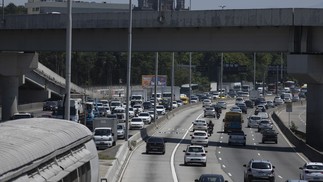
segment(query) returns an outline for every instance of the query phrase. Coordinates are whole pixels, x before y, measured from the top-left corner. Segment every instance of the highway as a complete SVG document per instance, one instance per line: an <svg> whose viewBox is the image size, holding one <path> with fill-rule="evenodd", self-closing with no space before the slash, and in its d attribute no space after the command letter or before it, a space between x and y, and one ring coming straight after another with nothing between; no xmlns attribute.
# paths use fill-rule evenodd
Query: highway
<svg viewBox="0 0 323 182"><path fill-rule="evenodd" d="M279 132L278 140L278 144L271 143L261 144L261 134L255 129L247 128L247 115L245 115L245 121L243 129L247 135L247 144L245 147L241 146L227 146L228 135L221 132L223 125L222 121L224 114L223 112L220 119L212 119L215 123L214 133L209 139L209 147L206 148L208 152L207 157L207 167L197 166L184 166L183 161L184 154L183 151L190 142L190 136L192 121L201 116L203 111L201 105L184 111L173 118L158 130L154 135L164 137L168 142L166 145L166 155L160 155L145 154L145 142L134 151L121 179L122 182L135 181L147 182L156 181L156 182L167 181L181 182L192 181L197 178L202 174L207 173L218 173L223 174L226 180L230 181L239 182L243 181L243 175L244 169L243 164L247 164L250 159L266 159L271 161L275 167L276 178L276 182L285 181L288 179L298 179L300 170L298 168L304 164L307 158L300 154L296 153L295 148L291 146L277 127L275 125L275 130ZM249 109L248 115L253 113L253 109ZM234 104L228 103L228 108Z"/></svg>

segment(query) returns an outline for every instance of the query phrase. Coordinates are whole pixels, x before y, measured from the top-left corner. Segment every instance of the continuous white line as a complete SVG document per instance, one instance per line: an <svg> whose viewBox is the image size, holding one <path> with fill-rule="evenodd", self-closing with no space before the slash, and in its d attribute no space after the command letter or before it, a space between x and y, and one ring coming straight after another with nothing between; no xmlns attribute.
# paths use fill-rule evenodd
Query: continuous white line
<svg viewBox="0 0 323 182"><path fill-rule="evenodd" d="M172 152L171 159L170 164L171 162L171 169L173 180L174 182L178 182L178 180L175 169L174 160L174 156L176 151L179 146L190 130L192 128L193 124L191 124L191 125L182 138L178 144L177 142L177 144ZM200 116L204 113L202 113L196 118L202 117Z"/></svg>
<svg viewBox="0 0 323 182"><path fill-rule="evenodd" d="M306 121L304 121L301 117L301 115L305 112L307 111L305 110L301 112L298 116L302 123L303 122L306 126Z"/></svg>

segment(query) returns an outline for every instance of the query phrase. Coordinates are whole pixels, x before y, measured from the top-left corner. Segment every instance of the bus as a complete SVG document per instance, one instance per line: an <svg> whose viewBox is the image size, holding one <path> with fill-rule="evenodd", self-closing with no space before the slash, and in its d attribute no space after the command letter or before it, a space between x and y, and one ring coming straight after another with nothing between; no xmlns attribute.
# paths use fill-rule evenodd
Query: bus
<svg viewBox="0 0 323 182"><path fill-rule="evenodd" d="M190 97L189 92L190 94L190 88L189 84L183 84L180 89L180 94L186 94L187 97ZM194 93L194 91L198 90L199 86L198 84L191 84L191 92Z"/></svg>
<svg viewBox="0 0 323 182"><path fill-rule="evenodd" d="M29 118L27 119L12 120L0 123L0 141L1 145L0 156L0 181L47 181L64 182L68 181L89 182L99 182L99 166L98 153L92 136L92 132L83 125L67 120L48 118Z"/></svg>

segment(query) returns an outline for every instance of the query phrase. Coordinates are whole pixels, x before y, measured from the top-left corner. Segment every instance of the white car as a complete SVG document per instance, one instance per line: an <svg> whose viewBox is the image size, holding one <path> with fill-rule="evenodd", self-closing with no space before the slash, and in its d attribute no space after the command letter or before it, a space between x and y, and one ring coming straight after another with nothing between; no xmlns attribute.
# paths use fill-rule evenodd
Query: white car
<svg viewBox="0 0 323 182"><path fill-rule="evenodd" d="M178 107L177 101L173 101L172 103L172 107L173 109Z"/></svg>
<svg viewBox="0 0 323 182"><path fill-rule="evenodd" d="M143 111L143 108L141 104L135 104L133 107L135 113L139 113Z"/></svg>
<svg viewBox="0 0 323 182"><path fill-rule="evenodd" d="M241 111L240 107L236 106L234 106L230 108L230 111L233 112L237 112L242 113L242 109Z"/></svg>
<svg viewBox="0 0 323 182"><path fill-rule="evenodd" d="M135 116L134 109L131 107L129 107L129 117L132 118Z"/></svg>
<svg viewBox="0 0 323 182"><path fill-rule="evenodd" d="M133 117L129 123L129 128L132 129L143 129L144 127L144 123L142 118L134 117L134 119Z"/></svg>
<svg viewBox="0 0 323 182"><path fill-rule="evenodd" d="M208 147L208 135L206 131L202 131L199 130L195 131L194 131L192 135L191 133L191 144L194 145L201 145L207 147Z"/></svg>
<svg viewBox="0 0 323 182"><path fill-rule="evenodd" d="M197 119L191 123L193 123L193 131L198 130L207 131L208 127L206 120L202 119Z"/></svg>
<svg viewBox="0 0 323 182"><path fill-rule="evenodd" d="M166 114L166 110L164 106L162 105L158 105L157 107L156 105L156 110L159 116L160 115L165 115Z"/></svg>
<svg viewBox="0 0 323 182"><path fill-rule="evenodd" d="M123 123L119 123L118 125L117 123L117 138L120 139L124 139L125 137L125 125Z"/></svg>
<svg viewBox="0 0 323 182"><path fill-rule="evenodd" d="M183 150L184 153L185 151L184 160L184 165L186 165L194 163L201 164L202 164L205 168L207 163L207 159L206 155L207 151L205 151L204 147L199 145L188 145L186 150Z"/></svg>
<svg viewBox="0 0 323 182"><path fill-rule="evenodd" d="M237 97L235 101L236 106L238 103L244 103L244 99L241 97Z"/></svg>
<svg viewBox="0 0 323 182"><path fill-rule="evenodd" d="M209 99L204 99L203 102L203 107L210 107L212 103L213 102Z"/></svg>
<svg viewBox="0 0 323 182"><path fill-rule="evenodd" d="M319 162L307 162L309 163L305 163L303 167L300 167L301 171L302 170L300 174L300 179L310 181L323 181L323 163Z"/></svg>
<svg viewBox="0 0 323 182"><path fill-rule="evenodd" d="M142 118L144 123L146 124L150 124L151 122L151 115L147 112L141 112L140 114L139 112L138 118Z"/></svg>

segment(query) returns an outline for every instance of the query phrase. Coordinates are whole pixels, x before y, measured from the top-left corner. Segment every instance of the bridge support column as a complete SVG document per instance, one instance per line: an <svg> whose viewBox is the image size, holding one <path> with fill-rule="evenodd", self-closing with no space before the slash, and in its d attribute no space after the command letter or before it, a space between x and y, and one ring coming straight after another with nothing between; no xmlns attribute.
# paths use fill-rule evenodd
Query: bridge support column
<svg viewBox="0 0 323 182"><path fill-rule="evenodd" d="M14 113L18 111L17 106L18 101L18 97L19 77L20 77L27 72L37 68L38 62L38 53L15 53L0 53L0 71L1 83L0 87L2 95L1 97L2 101L2 120L4 121L9 120Z"/></svg>
<svg viewBox="0 0 323 182"><path fill-rule="evenodd" d="M323 71L323 55L289 55L287 58L287 72L295 77L302 82L307 84L307 97L306 134L306 143L314 148L318 150L323 151L323 114L322 110L323 106Z"/></svg>

